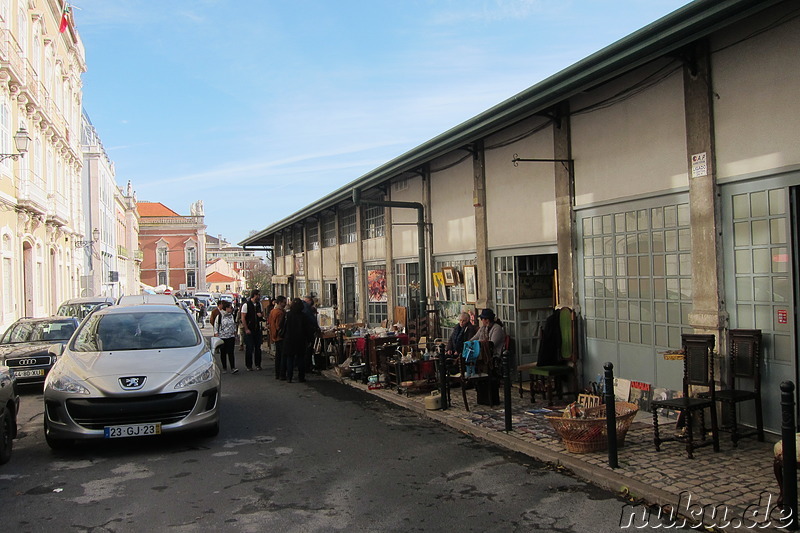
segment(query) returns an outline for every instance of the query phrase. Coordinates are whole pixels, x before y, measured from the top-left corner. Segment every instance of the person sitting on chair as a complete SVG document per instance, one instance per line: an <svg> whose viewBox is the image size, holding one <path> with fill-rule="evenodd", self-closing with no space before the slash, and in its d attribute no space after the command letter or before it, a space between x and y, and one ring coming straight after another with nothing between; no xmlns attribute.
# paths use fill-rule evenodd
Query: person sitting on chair
<svg viewBox="0 0 800 533"><path fill-rule="evenodd" d="M464 342L472 338L477 332L478 327L471 323L469 314L463 311L459 316L458 322L448 340L446 347L446 355L458 355L462 354Z"/></svg>
<svg viewBox="0 0 800 533"><path fill-rule="evenodd" d="M492 309L487 308L482 310L479 316L481 325L476 334L468 340L476 340L484 342L489 341L493 342L493 355L497 357L501 356L505 345L506 333L501 321L497 319Z"/></svg>

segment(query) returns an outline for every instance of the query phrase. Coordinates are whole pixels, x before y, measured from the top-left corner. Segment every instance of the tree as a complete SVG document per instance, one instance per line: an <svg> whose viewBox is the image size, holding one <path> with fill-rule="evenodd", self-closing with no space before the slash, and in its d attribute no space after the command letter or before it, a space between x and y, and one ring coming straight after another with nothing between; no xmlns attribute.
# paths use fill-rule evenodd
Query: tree
<svg viewBox="0 0 800 533"><path fill-rule="evenodd" d="M247 288L252 289L257 288L261 290L262 295L267 295L271 289L271 280L272 276L271 265L264 263L254 264L248 271L247 282Z"/></svg>

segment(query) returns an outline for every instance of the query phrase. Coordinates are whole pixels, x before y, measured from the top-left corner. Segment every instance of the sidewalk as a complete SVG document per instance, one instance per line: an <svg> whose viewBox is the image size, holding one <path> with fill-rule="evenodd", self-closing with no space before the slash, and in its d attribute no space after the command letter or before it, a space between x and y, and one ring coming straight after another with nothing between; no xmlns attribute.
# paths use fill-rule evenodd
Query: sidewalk
<svg viewBox="0 0 800 533"><path fill-rule="evenodd" d="M539 400L532 405L528 393L521 399L517 388L512 389L512 431L506 433L502 389L499 406L477 405L475 390L467 390L470 412L465 409L461 389L451 390L451 407L446 410L426 410L424 404L427 393L400 394L394 389L368 390L367 385L347 378L340 378L332 371L324 371L326 377L365 391L453 428L538 460L566 468L579 478L626 497L632 503L638 526L644 528L644 504L677 507L679 513L690 518L705 513L707 523L722 531L742 530L758 521L761 530L777 530L779 511L773 511L779 490L773 471L773 442L758 442L753 436L740 440L738 447L734 449L727 432L720 432L720 452L715 454L710 446L695 450L695 459L688 460L684 444L663 443L661 452L655 451L650 413L639 413L618 453L619 468L611 469L608 465L608 451L579 454L567 452L554 429L542 414L530 414L525 411L543 408L546 402ZM656 528L652 507L648 518L651 526ZM715 517L710 516L714 507L717 513Z"/></svg>

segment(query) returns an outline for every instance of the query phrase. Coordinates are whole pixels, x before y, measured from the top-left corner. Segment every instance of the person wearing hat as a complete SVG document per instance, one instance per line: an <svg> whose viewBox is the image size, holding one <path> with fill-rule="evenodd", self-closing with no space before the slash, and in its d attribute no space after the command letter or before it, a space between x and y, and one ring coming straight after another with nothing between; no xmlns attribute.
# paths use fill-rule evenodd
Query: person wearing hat
<svg viewBox="0 0 800 533"><path fill-rule="evenodd" d="M496 317L492 309L487 308L482 310L478 318L480 319L480 326L476 334L469 340L476 340L484 342L489 341L493 342L493 355L500 357L504 348L505 343L506 333L502 324Z"/></svg>

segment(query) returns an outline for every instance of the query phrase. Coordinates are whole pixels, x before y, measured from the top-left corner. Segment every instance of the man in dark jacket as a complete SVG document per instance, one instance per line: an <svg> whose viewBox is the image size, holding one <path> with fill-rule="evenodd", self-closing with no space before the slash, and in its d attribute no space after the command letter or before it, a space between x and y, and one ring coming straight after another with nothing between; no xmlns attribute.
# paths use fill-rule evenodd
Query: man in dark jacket
<svg viewBox="0 0 800 533"><path fill-rule="evenodd" d="M262 357L261 348L262 339L261 324L264 318L262 309L260 303L260 290L254 289L251 293L249 300L244 303L241 310L242 324L244 329L246 350L245 357L245 364L248 371L254 370L261 370L261 361Z"/></svg>
<svg viewBox="0 0 800 533"><path fill-rule="evenodd" d="M446 352L449 356L454 354L458 355L462 353L464 342L472 338L477 333L478 327L471 323L469 313L463 312L459 316L459 320L448 341L446 347Z"/></svg>

